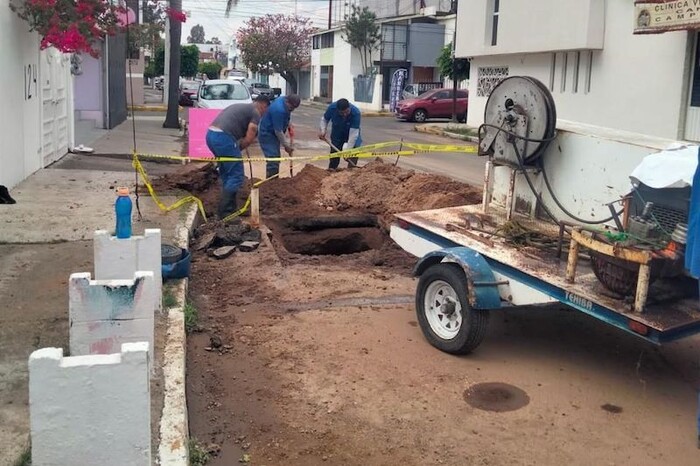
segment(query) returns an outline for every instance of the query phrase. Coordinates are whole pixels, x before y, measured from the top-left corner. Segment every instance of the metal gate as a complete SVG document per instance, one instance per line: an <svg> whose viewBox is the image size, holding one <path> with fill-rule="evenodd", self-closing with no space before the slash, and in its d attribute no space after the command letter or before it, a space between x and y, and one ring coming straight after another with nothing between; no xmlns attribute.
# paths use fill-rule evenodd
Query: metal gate
<svg viewBox="0 0 700 466"><path fill-rule="evenodd" d="M41 68L40 72L41 88L41 100L42 104L41 115L42 127L41 152L43 166L47 166L59 159L68 152L68 148L70 133L68 107L68 87L70 83L70 67L69 58L56 50L52 48L41 52Z"/></svg>
<svg viewBox="0 0 700 466"><path fill-rule="evenodd" d="M107 64L107 93L108 105L107 128L112 129L127 119L126 76L126 37L124 33L118 34L107 38L106 48L107 52L106 62Z"/></svg>

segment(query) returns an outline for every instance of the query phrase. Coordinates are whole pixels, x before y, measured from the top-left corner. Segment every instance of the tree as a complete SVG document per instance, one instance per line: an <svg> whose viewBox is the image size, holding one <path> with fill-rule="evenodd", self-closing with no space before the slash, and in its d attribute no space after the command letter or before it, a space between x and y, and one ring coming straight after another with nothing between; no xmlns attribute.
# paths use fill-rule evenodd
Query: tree
<svg viewBox="0 0 700 466"><path fill-rule="evenodd" d="M187 19L182 10L182 0L170 0L170 5L166 12L170 18L170 52L169 69L168 92L168 103L165 121L164 120L163 127L168 128L180 128L179 115L179 81L181 58L180 54L181 52L180 47L182 28L182 23Z"/></svg>
<svg viewBox="0 0 700 466"><path fill-rule="evenodd" d="M470 72L470 63L468 59L453 59L453 55L452 44L450 43L442 48L441 52L437 59L437 63L441 77L444 78L448 78L454 81L461 81L469 78Z"/></svg>
<svg viewBox="0 0 700 466"><path fill-rule="evenodd" d="M181 57L180 76L185 77L193 77L196 75L198 66L199 58L199 48L195 45L190 45L181 47Z"/></svg>
<svg viewBox="0 0 700 466"><path fill-rule="evenodd" d="M205 43L205 32L203 26L198 24L191 28L190 34L187 38L187 43L192 44L200 44Z"/></svg>
<svg viewBox="0 0 700 466"><path fill-rule="evenodd" d="M222 64L215 62L205 62L199 64L198 69L199 72L204 74L210 79L219 79L222 68Z"/></svg>
<svg viewBox="0 0 700 466"><path fill-rule="evenodd" d="M372 62L372 51L377 48L381 41L380 25L378 24L376 15L366 7L361 8L353 4L351 13L342 29L342 34L343 40L359 51L361 56L363 75L367 75L369 66Z"/></svg>
<svg viewBox="0 0 700 466"><path fill-rule="evenodd" d="M311 34L315 31L310 24L310 19L292 15L274 14L269 14L264 16L251 18L239 29L237 37L238 47L241 53L241 59L250 71L266 74L279 73L287 82L295 93L297 92L297 81L293 72L307 64L310 58Z"/></svg>

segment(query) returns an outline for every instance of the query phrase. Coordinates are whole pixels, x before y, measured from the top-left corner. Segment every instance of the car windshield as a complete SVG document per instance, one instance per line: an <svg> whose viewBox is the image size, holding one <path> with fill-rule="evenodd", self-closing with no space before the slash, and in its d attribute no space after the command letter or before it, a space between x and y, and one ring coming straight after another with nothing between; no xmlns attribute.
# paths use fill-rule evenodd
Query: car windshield
<svg viewBox="0 0 700 466"><path fill-rule="evenodd" d="M187 82L182 85L183 90L197 90L199 87L199 83L193 82Z"/></svg>
<svg viewBox="0 0 700 466"><path fill-rule="evenodd" d="M207 100L245 100L249 98L248 93L244 86L234 83L223 83L219 84L204 85L202 93L202 99Z"/></svg>
<svg viewBox="0 0 700 466"><path fill-rule="evenodd" d="M433 90L430 90L423 93L418 96L418 99L426 99L431 97L437 91Z"/></svg>

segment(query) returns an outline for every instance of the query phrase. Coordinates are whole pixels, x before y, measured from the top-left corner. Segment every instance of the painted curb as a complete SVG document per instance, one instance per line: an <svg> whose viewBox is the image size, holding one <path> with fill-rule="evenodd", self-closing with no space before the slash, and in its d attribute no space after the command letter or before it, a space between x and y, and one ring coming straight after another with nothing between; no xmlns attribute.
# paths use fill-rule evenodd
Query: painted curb
<svg viewBox="0 0 700 466"><path fill-rule="evenodd" d="M166 337L163 360L163 374L164 402L160 425L160 441L158 453L158 463L162 466L189 466L189 438L188 417L186 397L186 337L184 315L183 309L187 299L188 279L178 280L174 288L174 292L177 304L167 310L168 314ZM184 219L177 228L175 238L175 245L187 249L192 232L201 220L196 205L190 205Z"/></svg>
<svg viewBox="0 0 700 466"><path fill-rule="evenodd" d="M447 137L452 139L456 139L460 140L474 143L478 143L479 141L478 137L474 136L468 136L450 132L442 129L439 127L428 125L414 125L414 131L422 133L430 134Z"/></svg>

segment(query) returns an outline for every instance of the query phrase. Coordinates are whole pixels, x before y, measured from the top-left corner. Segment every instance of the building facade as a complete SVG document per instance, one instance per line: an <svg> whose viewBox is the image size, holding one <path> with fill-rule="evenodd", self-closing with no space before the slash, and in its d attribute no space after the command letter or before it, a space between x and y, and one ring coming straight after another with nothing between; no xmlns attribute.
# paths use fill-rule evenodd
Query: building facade
<svg viewBox="0 0 700 466"><path fill-rule="evenodd" d="M700 74L693 73L700 63L697 53L697 32L679 31L648 35L634 35L635 4L631 1L577 0L541 0L537 2L522 2L515 0L460 1L457 25L457 57L471 58L471 71L469 125L476 126L482 123L483 112L490 89L505 76L526 75L537 78L548 86L556 101L558 118L566 120L671 139L700 140L700 98Z"/></svg>
<svg viewBox="0 0 700 466"><path fill-rule="evenodd" d="M3 147L0 151L0 184L12 188L33 173L66 154L73 138L73 98L70 57L51 49L40 51L38 34L28 32L29 26L6 6L0 10L0 61L4 64L0 79L0 86L3 90L3 105L0 111L0 138L3 142Z"/></svg>

